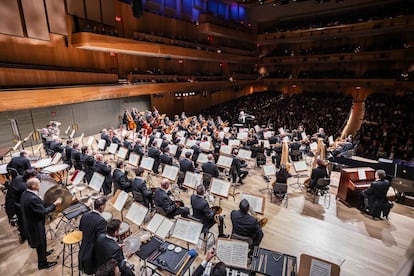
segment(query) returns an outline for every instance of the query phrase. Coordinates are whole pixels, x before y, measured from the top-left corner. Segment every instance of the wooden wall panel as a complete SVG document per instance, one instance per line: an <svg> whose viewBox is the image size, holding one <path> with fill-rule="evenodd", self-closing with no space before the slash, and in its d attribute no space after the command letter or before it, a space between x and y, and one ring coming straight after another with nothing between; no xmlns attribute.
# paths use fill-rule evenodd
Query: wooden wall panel
<svg viewBox="0 0 414 276"><path fill-rule="evenodd" d="M49 28L50 32L53 33L64 35L68 35L68 29L66 23L66 16L65 5L64 0L45 0L47 15L48 16Z"/></svg>
<svg viewBox="0 0 414 276"><path fill-rule="evenodd" d="M100 0L85 0L86 15L87 19L93 21L98 22L102 22L100 2Z"/></svg>
<svg viewBox="0 0 414 276"><path fill-rule="evenodd" d="M12 35L17 36L24 36L19 8L17 0L9 0L5 1L0 1L0 33Z"/></svg>
<svg viewBox="0 0 414 276"><path fill-rule="evenodd" d="M33 0L21 0L24 17L27 33L27 37L44 40L49 40L49 33L46 16L45 7L43 1Z"/></svg>
<svg viewBox="0 0 414 276"><path fill-rule="evenodd" d="M85 18L85 11L84 4L84 0L66 0L68 14L76 16L80 18Z"/></svg>
<svg viewBox="0 0 414 276"><path fill-rule="evenodd" d="M103 23L110 26L115 26L115 11L114 0L101 0L102 19Z"/></svg>

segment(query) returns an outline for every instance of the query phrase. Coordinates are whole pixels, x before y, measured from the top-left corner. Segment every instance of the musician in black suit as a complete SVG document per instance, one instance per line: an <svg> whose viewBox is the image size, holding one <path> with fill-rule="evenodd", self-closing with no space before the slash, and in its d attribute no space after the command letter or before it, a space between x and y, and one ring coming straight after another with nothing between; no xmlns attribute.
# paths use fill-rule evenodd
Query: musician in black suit
<svg viewBox="0 0 414 276"><path fill-rule="evenodd" d="M74 166L75 170L81 170L83 169L83 165L81 159L81 153L79 150L79 145L80 144L77 143L73 144L73 147L71 151L71 157L72 163Z"/></svg>
<svg viewBox="0 0 414 276"><path fill-rule="evenodd" d="M217 166L214 162L214 157L212 154L208 154L207 159L209 160L201 165L203 166L201 167L203 172L208 174L212 176L213 177L218 177L219 175L219 171Z"/></svg>
<svg viewBox="0 0 414 276"><path fill-rule="evenodd" d="M189 209L186 207L180 207L173 201L171 199L169 195L170 193L168 189L169 189L170 181L167 179L163 179L161 182L161 186L156 189L154 197L154 204L163 210L167 218L172 218L179 214L183 217L187 217L189 213Z"/></svg>
<svg viewBox="0 0 414 276"><path fill-rule="evenodd" d="M105 177L104 184L103 182L102 188L104 195L108 195L112 190L112 182L111 173L112 167L105 162L103 162L103 155L101 154L96 154L96 161L93 167L93 171L99 173Z"/></svg>
<svg viewBox="0 0 414 276"><path fill-rule="evenodd" d="M56 262L47 262L47 255L51 255L52 251L46 252L47 244L45 226L45 216L56 209L61 203L63 199L58 198L52 205L45 207L39 196L40 184L40 180L36 178L32 178L27 181L27 190L22 195L20 199L25 231L28 242L31 247L36 249L38 257L38 269L44 269L52 267L58 263Z"/></svg>
<svg viewBox="0 0 414 276"><path fill-rule="evenodd" d="M360 193L361 205L364 211L369 211L375 217L379 217L381 210L374 210L382 207L380 206L388 201L387 198L387 193L390 186L390 182L386 179L386 174L384 170L377 170L375 174L375 181L371 183L370 188L364 190ZM365 200L365 199L367 199L367 205Z"/></svg>
<svg viewBox="0 0 414 276"><path fill-rule="evenodd" d="M97 266L104 264L113 258L117 261L122 276L129 276L134 274L127 263L122 249L118 244L116 236L118 235L121 223L121 221L117 219L113 219L108 222L107 227L107 235L103 234L99 235L96 241L95 245L95 249L97 264Z"/></svg>
<svg viewBox="0 0 414 276"><path fill-rule="evenodd" d="M160 161L162 164L173 165L173 160L172 156L171 156L169 151L169 147L168 146L162 149L163 153L160 157Z"/></svg>
<svg viewBox="0 0 414 276"><path fill-rule="evenodd" d="M13 175L12 177L13 179L7 191L5 205L7 214L10 223L15 214L17 219L19 234L20 233L19 242L22 243L27 240L26 235L24 229L23 219L20 202L21 196L26 190L27 185L26 184L27 180L34 177L37 177L38 173L35 169L26 170L24 176L18 175ZM14 172L17 174L17 171Z"/></svg>
<svg viewBox="0 0 414 276"><path fill-rule="evenodd" d="M108 133L107 129L103 129L100 136L101 139L105 140L105 146L104 150L106 150L106 148L110 146L111 142L111 140L108 134Z"/></svg>
<svg viewBox="0 0 414 276"><path fill-rule="evenodd" d="M197 194L191 195L191 204L193 211L193 217L200 220L203 225L202 233L206 234L211 227L216 223L215 216L215 211L211 209L207 201L204 197L205 189L204 185L198 185L196 189ZM228 238L228 235L224 235L224 220L222 216L218 214L217 218L218 222L218 232L220 237Z"/></svg>
<svg viewBox="0 0 414 276"><path fill-rule="evenodd" d="M315 162L317 163L317 167L316 168L312 170L309 184L308 191L312 191L316 186L319 179L324 178L328 178L328 173L326 168L326 164L324 160L319 159ZM309 181L305 181L305 185L306 187L306 183Z"/></svg>
<svg viewBox="0 0 414 276"><path fill-rule="evenodd" d="M133 148L133 152L137 154L141 157L140 159L141 161L143 154L144 156L144 150L141 143L141 139L137 139Z"/></svg>
<svg viewBox="0 0 414 276"><path fill-rule="evenodd" d="M241 199L239 206L239 210L233 210L231 213L231 219L233 227L232 228L232 233L240 235L240 236L249 237L253 240L252 246L259 246L261 241L263 237L263 232L256 218L252 217L249 213L249 207L250 209L249 202L245 199Z"/></svg>
<svg viewBox="0 0 414 276"><path fill-rule="evenodd" d="M29 154L26 150L22 150L24 151L21 151L19 156L15 157L13 157L7 166L7 169L12 168L16 169L19 175L24 175L25 171L32 168L31 165L29 158Z"/></svg>
<svg viewBox="0 0 414 276"><path fill-rule="evenodd" d="M157 146L157 142L155 140L152 144L152 148L151 146L148 150L148 156L153 158L154 160L153 168L152 169L155 174L157 174L159 173L160 157L161 153Z"/></svg>
<svg viewBox="0 0 414 276"><path fill-rule="evenodd" d="M85 173L85 178L87 183L89 183L93 175L93 167L95 163L95 158L91 155L89 155L89 151L87 146L84 146L81 148L80 163L82 165L82 169Z"/></svg>
<svg viewBox="0 0 414 276"><path fill-rule="evenodd" d="M194 165L192 160L191 159L191 152L186 152L185 154L185 158L184 158L179 161L180 167L180 171L184 173L184 175L187 171L194 172Z"/></svg>
<svg viewBox="0 0 414 276"><path fill-rule="evenodd" d="M64 148L64 154L63 159L64 163L69 165L69 171L72 165L72 160L71 155L73 148L73 140L67 140L66 142L66 146Z"/></svg>
<svg viewBox="0 0 414 276"><path fill-rule="evenodd" d="M150 203L152 206L152 198L153 196L152 191L147 188L146 182L143 178L144 169L140 167L138 167L135 171L135 175L136 175L135 179L131 182L132 187L132 191L134 195L135 200L148 208L150 207ZM136 195L135 197L135 192L140 198L142 195L142 200L138 201Z"/></svg>
<svg viewBox="0 0 414 276"><path fill-rule="evenodd" d="M125 171L124 167L124 163L122 160L118 160L117 162L116 160L116 168L113 172L112 177L112 181L114 185L114 195L118 189L120 189L128 193L132 191L131 181L127 176L127 171Z"/></svg>
<svg viewBox="0 0 414 276"><path fill-rule="evenodd" d="M61 142L59 138L60 137L55 136L54 137L51 143L50 144L50 150L54 153L63 153L64 149L64 147Z"/></svg>
<svg viewBox="0 0 414 276"><path fill-rule="evenodd" d="M79 257L79 269L86 274L94 274L97 268L97 261L95 257L95 244L97 239L100 234L104 234L106 231L106 223L105 219L101 215L104 210L106 206L106 197L100 197L94 201L94 210L91 211L83 215L80 221L79 230L82 231L82 241L78 257Z"/></svg>
<svg viewBox="0 0 414 276"><path fill-rule="evenodd" d="M236 148L233 152L233 160L231 168L232 179L233 183L235 183L238 176L239 180L238 183L243 184L243 182L242 180L248 175L248 171L247 170L243 170L241 169L243 165L242 164L241 160L237 157L238 151Z"/></svg>

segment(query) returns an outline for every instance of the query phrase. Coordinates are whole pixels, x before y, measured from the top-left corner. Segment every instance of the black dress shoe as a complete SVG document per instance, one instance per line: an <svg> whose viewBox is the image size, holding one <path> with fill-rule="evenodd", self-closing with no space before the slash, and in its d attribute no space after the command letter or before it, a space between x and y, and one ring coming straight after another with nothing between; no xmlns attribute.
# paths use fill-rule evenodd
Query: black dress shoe
<svg viewBox="0 0 414 276"><path fill-rule="evenodd" d="M46 256L50 256L54 251L54 249L52 249L46 252Z"/></svg>
<svg viewBox="0 0 414 276"><path fill-rule="evenodd" d="M38 268L39 269L47 269L52 267L56 265L58 263L56 262L47 262L47 263L43 265L39 265Z"/></svg>
<svg viewBox="0 0 414 276"><path fill-rule="evenodd" d="M229 238L229 235L227 234L221 234L217 237L222 238Z"/></svg>

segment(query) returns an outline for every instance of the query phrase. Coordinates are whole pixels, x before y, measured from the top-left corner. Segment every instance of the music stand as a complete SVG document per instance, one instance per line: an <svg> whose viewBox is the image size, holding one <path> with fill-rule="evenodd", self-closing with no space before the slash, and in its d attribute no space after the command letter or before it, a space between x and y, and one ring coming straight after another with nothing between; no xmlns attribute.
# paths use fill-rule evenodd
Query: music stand
<svg viewBox="0 0 414 276"><path fill-rule="evenodd" d="M267 165L263 166L263 174L268 180L266 181L267 185L267 187L262 189L259 189L260 192L266 191L268 193L272 194L273 192L269 185L270 185L270 177L276 175L276 168L274 164L269 164L271 165Z"/></svg>
<svg viewBox="0 0 414 276"><path fill-rule="evenodd" d="M306 161L301 160L303 161L301 161L293 162L293 164L295 171L297 174L292 176L292 177L297 178L297 182L295 183L290 184L289 186L299 189L300 191L304 191L300 182L300 178L309 176L306 174L300 172L307 172L308 168L307 167Z"/></svg>

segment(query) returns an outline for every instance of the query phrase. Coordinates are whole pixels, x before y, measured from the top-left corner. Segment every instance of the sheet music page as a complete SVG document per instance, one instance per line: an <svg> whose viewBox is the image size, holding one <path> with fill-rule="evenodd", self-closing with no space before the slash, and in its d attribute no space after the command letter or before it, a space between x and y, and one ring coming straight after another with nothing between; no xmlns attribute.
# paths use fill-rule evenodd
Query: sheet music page
<svg viewBox="0 0 414 276"><path fill-rule="evenodd" d="M156 213L152 218L148 224L146 225L146 229L151 232L155 234L157 230L161 224L165 217L161 215Z"/></svg>
<svg viewBox="0 0 414 276"><path fill-rule="evenodd" d="M162 175L162 177L175 181L176 180L179 169L178 167L169 165L165 165Z"/></svg>
<svg viewBox="0 0 414 276"><path fill-rule="evenodd" d="M98 192L100 191L102 186L105 179L106 178L102 175L96 172L95 171L89 183L89 186L93 189Z"/></svg>
<svg viewBox="0 0 414 276"><path fill-rule="evenodd" d="M163 141L163 140L159 138L155 138L154 141L155 142L156 142L158 147L160 147Z"/></svg>
<svg viewBox="0 0 414 276"><path fill-rule="evenodd" d="M151 171L153 166L154 160L152 157L143 157L142 161L140 165L140 167L141 167L147 170Z"/></svg>
<svg viewBox="0 0 414 276"><path fill-rule="evenodd" d="M182 130L177 132L177 136L184 138L186 133L186 132Z"/></svg>
<svg viewBox="0 0 414 276"><path fill-rule="evenodd" d="M177 150L177 145L168 145L169 150L170 154L174 155L175 157Z"/></svg>
<svg viewBox="0 0 414 276"><path fill-rule="evenodd" d="M162 133L159 132L155 133L155 137L158 138L162 137L161 136L161 134Z"/></svg>
<svg viewBox="0 0 414 276"><path fill-rule="evenodd" d="M89 146L91 146L94 140L94 138L95 137L91 136L90 137L89 136L86 144Z"/></svg>
<svg viewBox="0 0 414 276"><path fill-rule="evenodd" d="M221 139L223 139L225 135L225 133L226 132L222 131L218 133L218 137Z"/></svg>
<svg viewBox="0 0 414 276"><path fill-rule="evenodd" d="M187 171L185 175L184 182L183 180L183 185L187 185L186 186L191 188L194 189L199 185L202 183L202 175L200 174L195 173Z"/></svg>
<svg viewBox="0 0 414 276"><path fill-rule="evenodd" d="M235 147L240 145L240 140L234 139L230 139L228 142L228 146L231 147Z"/></svg>
<svg viewBox="0 0 414 276"><path fill-rule="evenodd" d="M264 175L267 176L275 176L276 172L276 168L275 165L271 164L273 165L267 165L263 166Z"/></svg>
<svg viewBox="0 0 414 276"><path fill-rule="evenodd" d="M264 138L267 139L273 136L274 135L274 131L265 131L264 134Z"/></svg>
<svg viewBox="0 0 414 276"><path fill-rule="evenodd" d="M149 138L145 136L143 136L141 140L141 143L145 145L148 145L149 142Z"/></svg>
<svg viewBox="0 0 414 276"><path fill-rule="evenodd" d="M253 153L249 150L241 149L240 148L237 156L242 159L251 159L251 154Z"/></svg>
<svg viewBox="0 0 414 276"><path fill-rule="evenodd" d="M367 179L365 169L358 168L357 170L358 174L359 181L360 180L365 180Z"/></svg>
<svg viewBox="0 0 414 276"><path fill-rule="evenodd" d="M237 135L237 139L240 140L246 140L248 137L248 132L239 132Z"/></svg>
<svg viewBox="0 0 414 276"><path fill-rule="evenodd" d="M244 199L246 199L249 203L250 207L256 212L259 213L263 213L262 209L263 205L263 198L261 197L256 196L248 194L242 194L241 198Z"/></svg>
<svg viewBox="0 0 414 276"><path fill-rule="evenodd" d="M124 192L126 191L121 191L118 196L114 204L114 208L119 211L123 211L122 210L128 198L128 193Z"/></svg>
<svg viewBox="0 0 414 276"><path fill-rule="evenodd" d="M178 218L175 225L172 235L172 237L186 241L190 243L197 244L200 236L203 225L201 223L193 221L186 220L179 218Z"/></svg>
<svg viewBox="0 0 414 276"><path fill-rule="evenodd" d="M196 140L187 139L189 140L186 141L186 145L187 147L191 147L196 144Z"/></svg>
<svg viewBox="0 0 414 276"><path fill-rule="evenodd" d="M158 228L156 232L154 233L157 235L161 238L164 239L168 236L169 233L174 224L174 222L173 221L166 218L165 217L161 224Z"/></svg>
<svg viewBox="0 0 414 276"><path fill-rule="evenodd" d="M211 147L211 146L210 142L206 142L208 141L204 142L201 142L200 145L200 149L207 151L209 151Z"/></svg>
<svg viewBox="0 0 414 276"><path fill-rule="evenodd" d="M220 179L216 178L212 178L212 180L210 188L210 192L213 194L226 198L228 198L230 187L230 183Z"/></svg>
<svg viewBox="0 0 414 276"><path fill-rule="evenodd" d="M224 126L223 131L227 133L228 131L229 133L230 127L225 127Z"/></svg>
<svg viewBox="0 0 414 276"><path fill-rule="evenodd" d="M104 139L100 139L98 145L98 149L103 150L104 150L106 145L106 141Z"/></svg>
<svg viewBox="0 0 414 276"><path fill-rule="evenodd" d="M294 168L296 172L307 171L307 166L306 161L296 161L298 162L293 162Z"/></svg>
<svg viewBox="0 0 414 276"><path fill-rule="evenodd" d="M304 141L307 137L306 133L303 131L301 134L302 141L303 139Z"/></svg>
<svg viewBox="0 0 414 276"><path fill-rule="evenodd" d="M51 161L51 164L56 164L61 160L62 154L58 152L56 152Z"/></svg>
<svg viewBox="0 0 414 276"><path fill-rule="evenodd" d="M126 213L126 218L137 225L137 226L141 226L143 222L148 211L148 209L140 204L133 202L135 203L132 203L129 209L127 215Z"/></svg>
<svg viewBox="0 0 414 276"><path fill-rule="evenodd" d="M308 146L310 146L310 150L315 151L317 148L317 143L315 142L312 143Z"/></svg>
<svg viewBox="0 0 414 276"><path fill-rule="evenodd" d="M172 139L172 134L164 134L164 138L165 137L167 141L171 141Z"/></svg>
<svg viewBox="0 0 414 276"><path fill-rule="evenodd" d="M111 143L111 144L108 149L108 152L112 154L115 154L118 148L118 144L114 143Z"/></svg>
<svg viewBox="0 0 414 276"><path fill-rule="evenodd" d="M197 159L197 163L202 163L200 164L205 163L208 161L207 157L208 155L204 153L200 153Z"/></svg>
<svg viewBox="0 0 414 276"><path fill-rule="evenodd" d="M217 254L218 258L226 264L226 265L231 266L246 268L248 259L248 243L243 241L223 239L218 239L217 244Z"/></svg>
<svg viewBox="0 0 414 276"><path fill-rule="evenodd" d="M259 140L259 145L263 142L265 148L270 148L270 144L268 140Z"/></svg>
<svg viewBox="0 0 414 276"><path fill-rule="evenodd" d="M230 168L232 164L233 160L233 158L232 157L220 155L218 160L217 162L217 166L220 166L226 168Z"/></svg>
<svg viewBox="0 0 414 276"><path fill-rule="evenodd" d="M117 153L117 157L121 159L125 159L128 152L128 149L124 147L120 147Z"/></svg>
<svg viewBox="0 0 414 276"><path fill-rule="evenodd" d="M190 152L191 154L192 155L194 151L195 150L191 149L183 148L183 149L180 156L183 157L185 157L185 154L186 152Z"/></svg>
<svg viewBox="0 0 414 276"><path fill-rule="evenodd" d="M310 272L309 276L330 276L331 274L331 264L327 263L314 259L312 259L311 263Z"/></svg>
<svg viewBox="0 0 414 276"><path fill-rule="evenodd" d="M81 183L82 182L85 175L85 172L83 171L79 171L76 176L74 180L72 182L73 185L77 185Z"/></svg>
<svg viewBox="0 0 414 276"><path fill-rule="evenodd" d="M230 146L225 145L221 145L220 150L220 155L221 153L224 154L231 155L232 151L232 147Z"/></svg>
<svg viewBox="0 0 414 276"><path fill-rule="evenodd" d="M136 167L138 166L138 164L140 156L138 154L131 152L129 158L128 163Z"/></svg>

